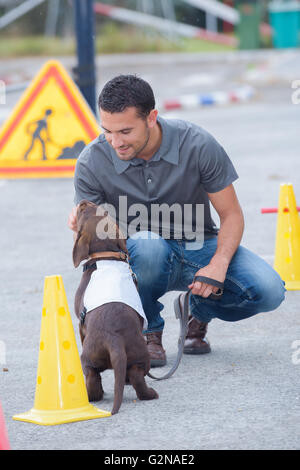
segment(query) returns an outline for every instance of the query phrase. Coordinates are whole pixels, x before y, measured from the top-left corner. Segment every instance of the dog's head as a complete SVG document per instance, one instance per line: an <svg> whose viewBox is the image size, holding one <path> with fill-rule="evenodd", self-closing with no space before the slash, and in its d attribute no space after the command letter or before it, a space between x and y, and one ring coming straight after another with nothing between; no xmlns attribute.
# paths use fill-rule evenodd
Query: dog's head
<svg viewBox="0 0 300 470"><path fill-rule="evenodd" d="M76 240L73 249L73 262L75 267L78 267L81 261L88 258L90 254L98 252L111 251L117 251L121 250L127 254L126 241L116 224L106 211L102 207L84 199L80 203L77 209L77 225L78 231Z"/></svg>

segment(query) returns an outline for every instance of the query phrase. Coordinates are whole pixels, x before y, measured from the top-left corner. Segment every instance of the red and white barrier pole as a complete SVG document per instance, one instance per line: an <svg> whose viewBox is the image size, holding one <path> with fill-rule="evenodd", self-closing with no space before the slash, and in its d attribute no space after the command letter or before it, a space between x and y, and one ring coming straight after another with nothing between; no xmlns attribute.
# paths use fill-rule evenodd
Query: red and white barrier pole
<svg viewBox="0 0 300 470"><path fill-rule="evenodd" d="M278 209L276 208L262 208L261 211L262 214L271 213L278 213ZM283 209L284 212L289 212L289 208L287 208L285 209L287 210ZM297 211L300 212L300 207L297 207Z"/></svg>
<svg viewBox="0 0 300 470"><path fill-rule="evenodd" d="M98 2L94 4L94 10L96 14L100 14L128 24L134 24L143 27L151 27L164 32L172 30L177 34L184 37L197 38L212 42L234 47L237 46L237 42L236 38L224 34L211 32L204 29L195 27L190 25L161 18L156 16L143 13L132 10L112 6Z"/></svg>

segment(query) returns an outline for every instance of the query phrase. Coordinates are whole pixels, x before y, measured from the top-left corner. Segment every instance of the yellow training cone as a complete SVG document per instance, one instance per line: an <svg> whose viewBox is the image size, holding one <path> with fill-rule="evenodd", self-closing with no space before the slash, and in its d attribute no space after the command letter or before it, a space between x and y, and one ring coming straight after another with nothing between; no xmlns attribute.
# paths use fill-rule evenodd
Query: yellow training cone
<svg viewBox="0 0 300 470"><path fill-rule="evenodd" d="M297 209L295 197L292 184L280 184L279 206L278 210L277 227L275 253L274 269L277 271L286 284L285 286L287 290L300 290L300 219Z"/></svg>
<svg viewBox="0 0 300 470"><path fill-rule="evenodd" d="M86 389L79 355L76 343L74 331L61 275L45 277L44 294L44 300L42 314L39 357L36 388L34 408L27 412L13 416L13 419L43 425L53 425L84 420L111 416L110 412L100 410L89 403Z"/></svg>

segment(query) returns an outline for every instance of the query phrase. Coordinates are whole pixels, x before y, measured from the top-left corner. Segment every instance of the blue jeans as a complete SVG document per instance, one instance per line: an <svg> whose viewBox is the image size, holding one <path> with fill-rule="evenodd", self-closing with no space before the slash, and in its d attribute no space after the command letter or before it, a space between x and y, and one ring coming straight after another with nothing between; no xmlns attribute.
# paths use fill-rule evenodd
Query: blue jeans
<svg viewBox="0 0 300 470"><path fill-rule="evenodd" d="M148 320L148 328L147 332L164 330L164 319L159 315L164 306L157 300L168 291L187 291L188 287L197 271L208 264L215 253L217 245L217 237L206 240L201 249L190 249L186 242L179 240L166 240L154 234L155 238L150 238L150 232L138 232L126 241L129 253L131 266L138 279L138 287L144 310ZM224 285L224 292L220 300L206 299L197 295L190 295L190 313L199 320L205 322L209 322L214 318L232 322L245 319L259 313L275 310L284 299L285 290L283 282L278 274L261 258L244 247L239 246L229 266Z"/></svg>

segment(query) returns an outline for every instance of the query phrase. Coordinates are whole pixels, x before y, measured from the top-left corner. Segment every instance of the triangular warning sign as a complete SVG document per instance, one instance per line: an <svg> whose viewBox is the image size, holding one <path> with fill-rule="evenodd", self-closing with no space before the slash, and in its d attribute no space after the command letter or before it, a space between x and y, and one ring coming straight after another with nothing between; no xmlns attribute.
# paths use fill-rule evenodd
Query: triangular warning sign
<svg viewBox="0 0 300 470"><path fill-rule="evenodd" d="M75 84L61 64L56 61L49 61L44 66L26 90L7 121L0 130L0 178L69 177L73 176L77 158L84 146L97 137L101 131L92 112Z"/></svg>

